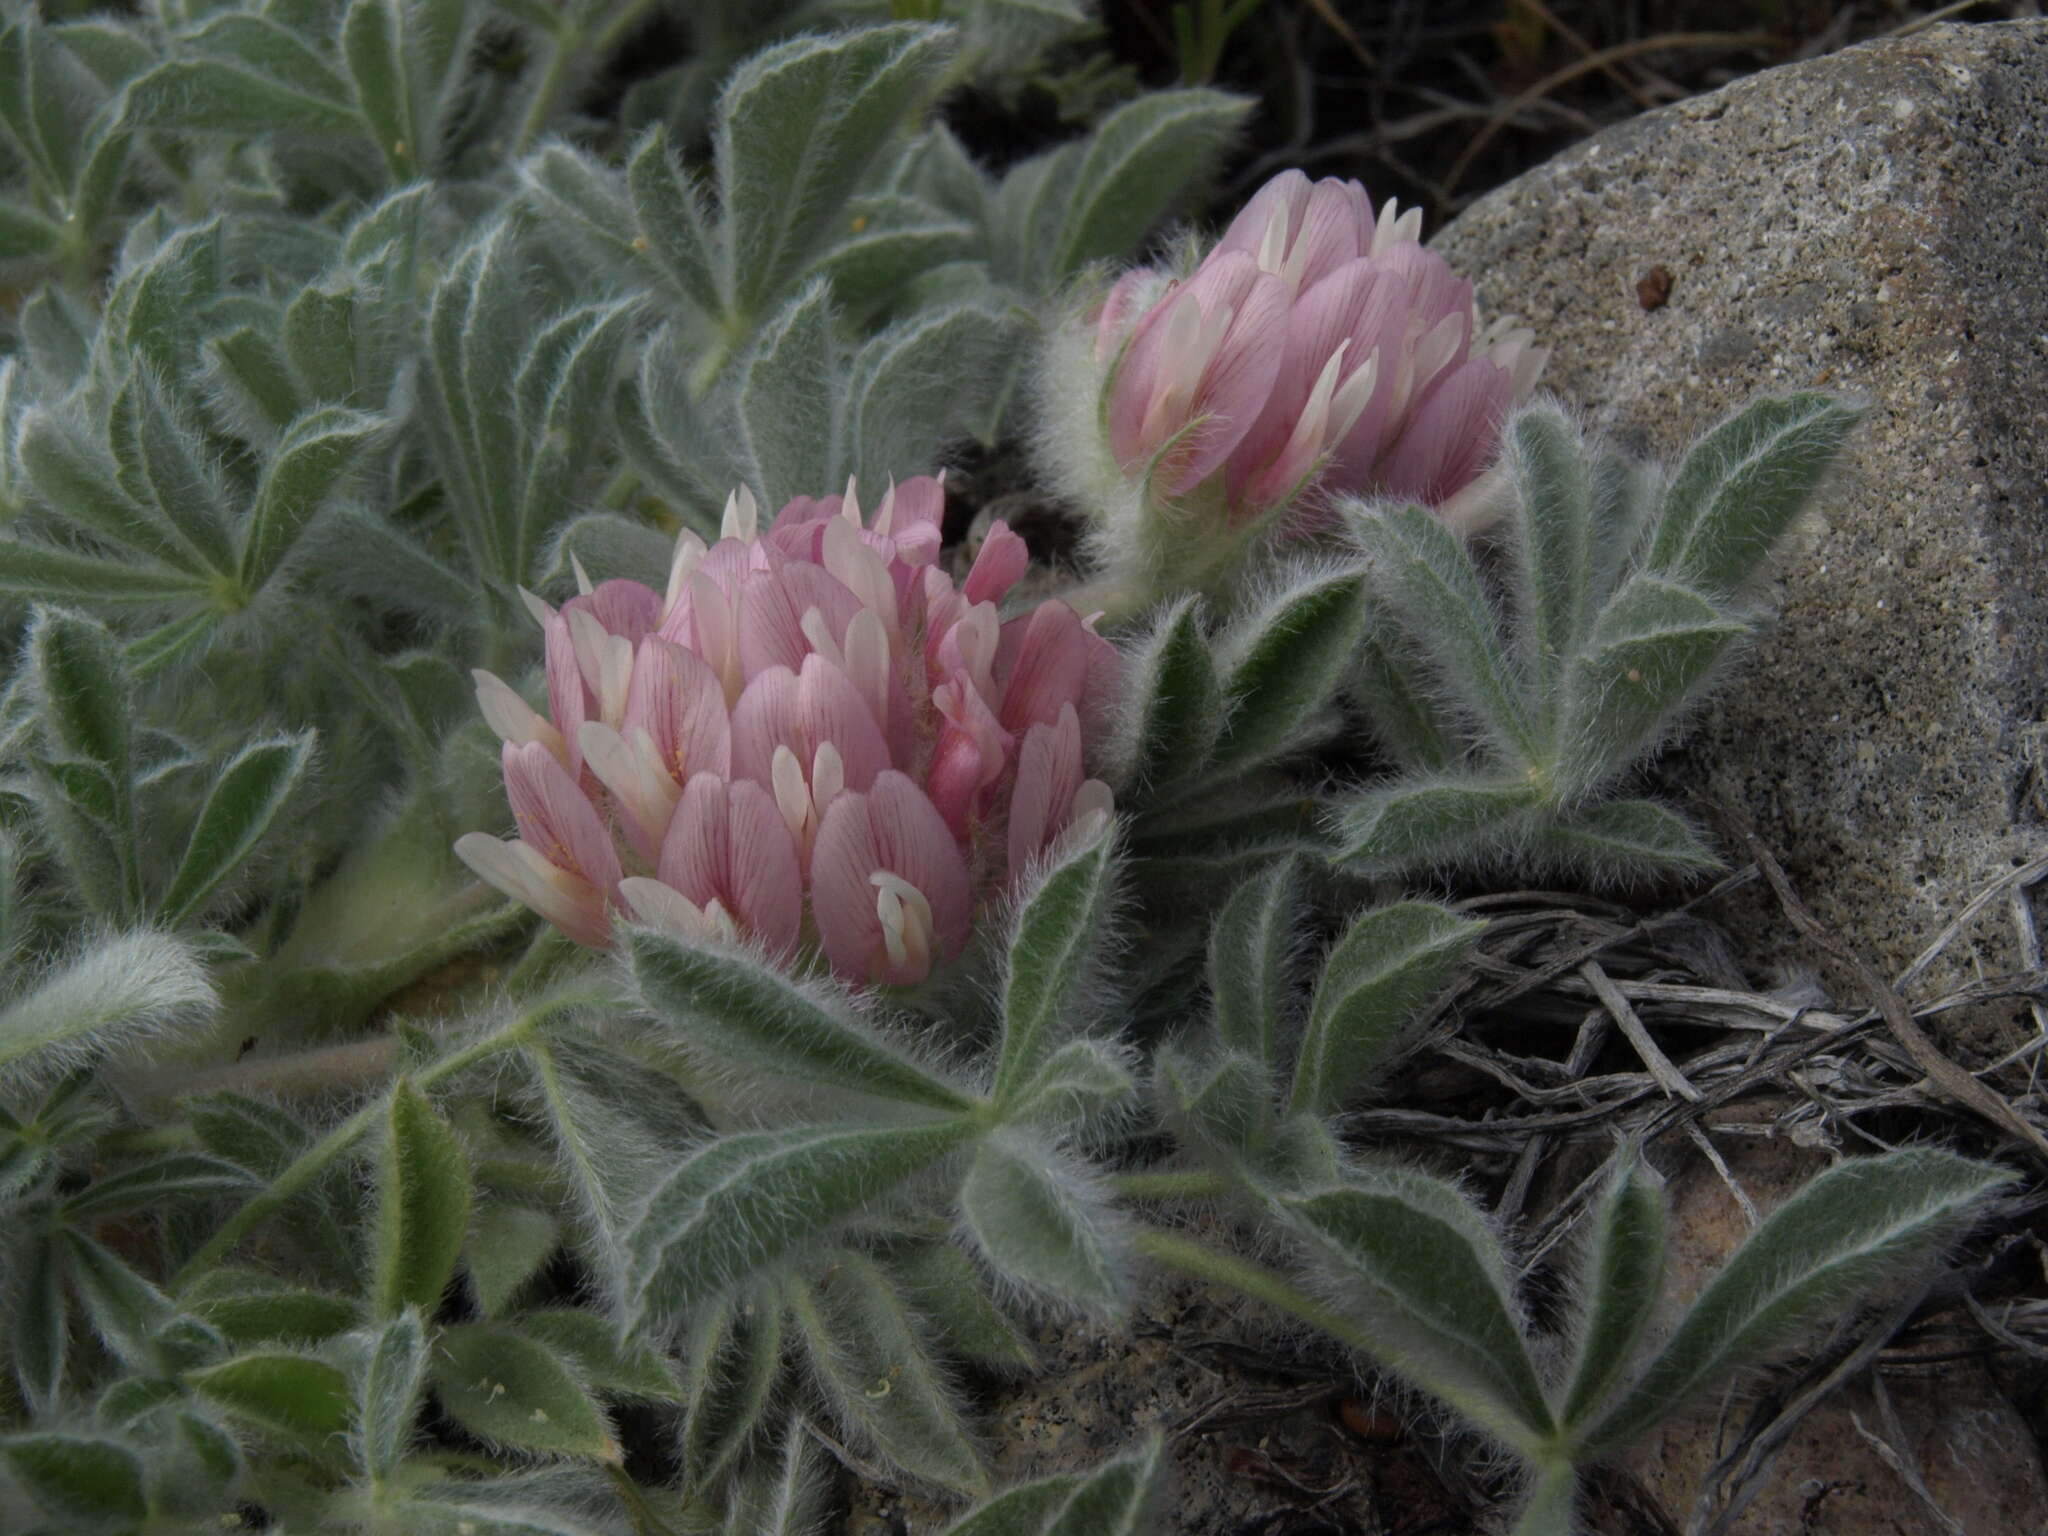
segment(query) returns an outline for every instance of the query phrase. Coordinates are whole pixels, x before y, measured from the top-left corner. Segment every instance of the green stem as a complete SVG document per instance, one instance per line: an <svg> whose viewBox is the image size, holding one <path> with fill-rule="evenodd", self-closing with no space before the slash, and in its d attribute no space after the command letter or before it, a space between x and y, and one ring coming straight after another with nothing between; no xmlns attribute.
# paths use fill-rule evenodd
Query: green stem
<svg viewBox="0 0 2048 1536"><path fill-rule="evenodd" d="M656 0L630 0L597 32L592 41L592 51L601 57L619 44L653 6Z"/></svg>
<svg viewBox="0 0 2048 1536"><path fill-rule="evenodd" d="M180 1290L221 1260L260 1223L306 1189L384 1115L388 1094L381 1094L309 1148L272 1181L268 1189L245 1204L186 1262L172 1282L172 1290ZM551 1016L565 1008L594 1000L601 994L584 991L556 996L521 1014L503 1029L484 1035L417 1072L413 1080L424 1091L479 1062L522 1046Z"/></svg>
<svg viewBox="0 0 2048 1536"><path fill-rule="evenodd" d="M581 40L578 30L572 23L565 21L553 36L546 67L522 118L515 141L515 156L522 156L530 149L553 115L558 98L568 78L570 63Z"/></svg>
<svg viewBox="0 0 2048 1536"><path fill-rule="evenodd" d="M1115 1175L1109 1181L1112 1191L1121 1198L1135 1200L1159 1200L1212 1198L1226 1194L1231 1186L1219 1174L1198 1170L1153 1170Z"/></svg>

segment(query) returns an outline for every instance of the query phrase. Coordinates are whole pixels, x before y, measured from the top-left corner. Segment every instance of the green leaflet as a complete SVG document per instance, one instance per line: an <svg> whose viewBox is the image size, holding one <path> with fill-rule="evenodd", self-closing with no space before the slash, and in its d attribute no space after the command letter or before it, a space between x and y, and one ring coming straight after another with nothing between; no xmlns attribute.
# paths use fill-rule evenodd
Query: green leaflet
<svg viewBox="0 0 2048 1536"><path fill-rule="evenodd" d="M714 133L714 160L725 224L724 283L729 317L758 315L800 269L865 169L903 118L923 105L953 50L954 36L945 29L899 25L844 34L801 38L756 55L731 75L720 99Z"/></svg>
<svg viewBox="0 0 2048 1536"><path fill-rule="evenodd" d="M564 1358L510 1324L474 1323L445 1328L437 1337L430 1369L436 1393L445 1411L470 1432L486 1440L529 1452L615 1460L619 1454L606 1416Z"/></svg>
<svg viewBox="0 0 2048 1536"><path fill-rule="evenodd" d="M1290 1099L1290 1110L1329 1114L1337 1112L1398 1055L1418 1014L1450 984L1482 925L1427 902L1406 902L1361 913L1331 950L1313 994Z"/></svg>
<svg viewBox="0 0 2048 1536"><path fill-rule="evenodd" d="M796 1340L843 1427L916 1477L960 1492L979 1493L986 1479L949 1381L927 1347L921 1328L887 1275L868 1258L840 1249L821 1276L792 1280L785 1291Z"/></svg>
<svg viewBox="0 0 2048 1536"><path fill-rule="evenodd" d="M1555 1435L1553 1419L1526 1348L1504 1255L1480 1213L1452 1185L1417 1170L1378 1165L1353 1171L1342 1186L1277 1198L1272 1208L1307 1245L1345 1312L1373 1346L1376 1358L1523 1453L1532 1455Z"/></svg>
<svg viewBox="0 0 2048 1536"><path fill-rule="evenodd" d="M650 1007L680 1030L687 1045L725 1072L739 1065L758 1073L829 1088L846 1089L940 1110L966 1110L975 1099L879 1036L837 998L822 997L792 980L778 967L743 953L695 946L650 930L637 930L625 941L634 976Z"/></svg>
<svg viewBox="0 0 2048 1536"><path fill-rule="evenodd" d="M994 1094L999 1103L1013 1102L1024 1083L1039 1068L1064 1035L1079 1028L1096 972L1095 960L1107 936L1115 899L1118 868L1115 825L1110 821L1083 845L1062 844L1058 857L1022 902L1008 948L1002 990L1002 1035Z"/></svg>
<svg viewBox="0 0 2048 1536"><path fill-rule="evenodd" d="M772 1291L748 1289L729 1297L711 1299L693 1311L685 1347L687 1394L681 1441L685 1475L691 1488L705 1488L726 1471L764 1425L783 1366L784 1338L781 1300Z"/></svg>
<svg viewBox="0 0 2048 1536"><path fill-rule="evenodd" d="M1366 627L1363 574L1355 567L1308 566L1294 573L1255 609L1235 619L1218 639L1222 699L1229 714L1218 758L1235 769L1271 763L1313 744L1328 728L1321 723L1350 670Z"/></svg>
<svg viewBox="0 0 2048 1536"><path fill-rule="evenodd" d="M1109 1203L1106 1190L1084 1165L1044 1141L1004 1131L980 1142L959 1194L963 1222L992 1270L1005 1280L1087 1312L1111 1316L1123 1308L1131 1287L1121 1225Z"/></svg>
<svg viewBox="0 0 2048 1536"><path fill-rule="evenodd" d="M1759 398L1703 436L1681 462L1664 497L1648 556L1649 568L1720 594L1739 595L1835 461L1867 407L1839 396L1808 392Z"/></svg>
<svg viewBox="0 0 2048 1536"><path fill-rule="evenodd" d="M61 1434L33 1433L0 1438L0 1454L13 1478L46 1513L66 1521L69 1529L126 1530L140 1523L148 1515L143 1462L134 1452L111 1440Z"/></svg>
<svg viewBox="0 0 2048 1536"><path fill-rule="evenodd" d="M2014 1179L2009 1171L1927 1147L1842 1162L1816 1178L1771 1214L1700 1294L1672 1337L1631 1387L1578 1441L1587 1455L1617 1448L1648 1429L1727 1373L1759 1362L1807 1330L1902 1284L1969 1226L1985 1201Z"/></svg>
<svg viewBox="0 0 2048 1536"><path fill-rule="evenodd" d="M627 1242L628 1306L635 1326L669 1326L703 1299L735 1286L814 1238L830 1223L856 1213L939 1160L973 1133L965 1122L941 1121L872 1128L815 1127L731 1135L708 1143L687 1158L657 1190Z"/></svg>
<svg viewBox="0 0 2048 1536"><path fill-rule="evenodd" d="M314 738L309 734L261 742L245 747L221 770L193 827L183 857L158 908L165 922L175 923L194 911L260 844L304 772L312 753Z"/></svg>
<svg viewBox="0 0 2048 1536"><path fill-rule="evenodd" d="M1034 265L1039 282L1049 288L1092 261L1123 256L1136 248L1147 232L1181 206L1190 188L1206 180L1232 146L1251 105L1245 99L1209 89L1158 92L1131 102L1106 118L1079 154L1059 151L1044 183L1057 197L1031 232L1042 240L1018 253Z"/></svg>
<svg viewBox="0 0 2048 1536"><path fill-rule="evenodd" d="M1301 860L1279 859L1260 875L1239 885L1218 913L1211 930L1207 954L1207 972L1217 1033L1223 1043L1269 1066L1277 1064L1280 1045L1288 1032L1302 939Z"/></svg>
<svg viewBox="0 0 2048 1536"><path fill-rule="evenodd" d="M345 1375L337 1368L313 1357L280 1352L259 1352L240 1355L217 1365L187 1373L186 1383L202 1397L258 1428L316 1445L347 1430L353 1417L352 1397Z"/></svg>
<svg viewBox="0 0 2048 1536"><path fill-rule="evenodd" d="M1164 1444L1155 1434L1137 1447L1085 1474L1070 1473L1037 1480L997 1495L946 1528L945 1536L1142 1536L1153 1528L1150 1518L1165 1468Z"/></svg>
<svg viewBox="0 0 2048 1536"><path fill-rule="evenodd" d="M468 1159L455 1131L411 1081L402 1078L390 1097L378 1157L378 1220L373 1304L378 1315L391 1316L411 1305L430 1315L437 1310L460 1253L469 1224L472 1190Z"/></svg>
<svg viewBox="0 0 2048 1536"><path fill-rule="evenodd" d="M430 1359L426 1330L417 1309L408 1308L374 1333L360 1377L357 1417L361 1459L374 1487L389 1485L397 1478L407 1445L413 1434Z"/></svg>
<svg viewBox="0 0 2048 1536"><path fill-rule="evenodd" d="M1578 1268L1577 1289L1582 1299L1574 1331L1572 1362L1559 1414L1567 1431L1587 1420L1628 1366L1657 1301L1664 1272L1666 1248L1664 1203L1658 1184L1632 1149L1617 1162L1606 1189L1590 1214Z"/></svg>

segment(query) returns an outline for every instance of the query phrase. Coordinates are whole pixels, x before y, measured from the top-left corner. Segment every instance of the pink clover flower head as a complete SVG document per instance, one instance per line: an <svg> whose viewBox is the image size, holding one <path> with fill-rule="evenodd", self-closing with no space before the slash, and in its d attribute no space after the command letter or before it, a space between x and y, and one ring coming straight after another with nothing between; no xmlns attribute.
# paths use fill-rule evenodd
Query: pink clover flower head
<svg viewBox="0 0 2048 1536"><path fill-rule="evenodd" d="M818 953L834 972L859 983L914 984L967 943L978 905L999 896L1070 829L1114 810L1107 787L1084 774L1084 744L1114 689L1117 653L1065 602L1052 598L1005 619L998 607L1029 567L1024 541L998 521L959 582L937 564L945 492L939 479L923 477L890 487L869 517L852 482L841 495L791 500L764 529L751 493L733 493L716 543L681 535L663 592L633 581L588 582L559 609L527 596L545 641L546 714L493 674L476 673L479 708L503 742L504 778L519 836L465 835L455 849L482 880L531 907L581 944L605 948L620 916L699 942L751 943L787 960Z"/></svg>
<svg viewBox="0 0 2048 1536"><path fill-rule="evenodd" d="M1095 357L1104 374L1102 416L1111 458L1166 501L1214 495L1238 522L1264 517L1309 491L1405 497L1444 509L1472 487L1493 457L1507 412L1530 399L1548 355L1529 331L1505 322L1482 326L1470 284L1419 243L1420 212L1388 202L1375 212L1361 184L1289 171L1263 186L1184 282L1147 268L1123 274L1096 320Z"/></svg>

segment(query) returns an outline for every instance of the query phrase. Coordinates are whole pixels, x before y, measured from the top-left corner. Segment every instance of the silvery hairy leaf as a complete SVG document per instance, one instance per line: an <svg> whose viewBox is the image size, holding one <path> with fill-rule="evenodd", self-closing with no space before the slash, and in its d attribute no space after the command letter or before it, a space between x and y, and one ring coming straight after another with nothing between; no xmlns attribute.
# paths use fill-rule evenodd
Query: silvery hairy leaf
<svg viewBox="0 0 2048 1536"><path fill-rule="evenodd" d="M192 947L163 934L143 931L98 942L50 973L0 1011L0 1070L39 1077L136 1045L143 1045L207 1020L216 1004L216 992Z"/></svg>
<svg viewBox="0 0 2048 1536"><path fill-rule="evenodd" d="M724 236L722 283L728 319L757 317L796 276L839 214L849 193L903 120L925 104L955 46L948 29L896 24L843 34L800 38L755 55L731 75L720 98L713 139Z"/></svg>
<svg viewBox="0 0 2048 1536"><path fill-rule="evenodd" d="M924 1328L886 1272L864 1255L837 1249L821 1272L792 1277L783 1288L794 1339L841 1428L914 1476L938 1486L972 1494L985 1490L985 1477L951 1380L927 1344Z"/></svg>
<svg viewBox="0 0 2048 1536"><path fill-rule="evenodd" d="M1559 1415L1567 1430L1579 1425L1597 1408L1628 1365L1658 1299L1666 1258L1666 1215L1661 1190L1633 1148L1618 1159L1605 1187L1588 1216L1578 1264L1577 1289L1581 1297L1574 1330L1571 1364Z"/></svg>
<svg viewBox="0 0 2048 1536"><path fill-rule="evenodd" d="M90 1532L133 1530L149 1516L144 1464L136 1453L112 1439L53 1433L27 1433L0 1438L0 1457L11 1477L44 1514L64 1521L66 1529Z"/></svg>
<svg viewBox="0 0 2048 1536"><path fill-rule="evenodd" d="M941 1121L874 1127L813 1127L732 1134L707 1143L683 1159L672 1175L657 1189L627 1242L627 1303L636 1326L668 1327L707 1297L724 1292L813 1241L831 1224L860 1212L952 1152L974 1133L964 1121Z"/></svg>
<svg viewBox="0 0 2048 1536"><path fill-rule="evenodd" d="M244 12L218 16L177 40L174 56L131 85L126 101L129 120L139 126L182 129L215 134L261 134L277 130L353 134L364 129L349 82L290 26L258 14Z"/></svg>
<svg viewBox="0 0 2048 1536"><path fill-rule="evenodd" d="M467 1155L455 1130L411 1081L402 1078L390 1097L378 1146L378 1205L374 1305L379 1315L392 1317L410 1305L431 1315L438 1307L461 1250L472 1207L472 1183Z"/></svg>
<svg viewBox="0 0 2048 1536"><path fill-rule="evenodd" d="M1099 1316L1112 1316L1124 1307L1132 1287L1122 1225L1098 1176L1081 1161L1047 1141L1006 1129L984 1139L976 1148L960 1192L960 1209L967 1230L993 1273L1023 1289Z"/></svg>
<svg viewBox="0 0 2048 1536"><path fill-rule="evenodd" d="M1484 926L1431 903L1412 901L1367 910L1359 915L1331 949L1313 992L1290 1097L1291 1110L1333 1114L1391 1064L1409 1042L1412 1027L1422 1012L1457 976L1473 940Z"/></svg>
<svg viewBox="0 0 2048 1536"><path fill-rule="evenodd" d="M565 1358L508 1323L479 1322L455 1325L438 1332L429 1369L441 1407L464 1429L486 1441L527 1452L610 1460L618 1456L608 1417Z"/></svg>
<svg viewBox="0 0 2048 1536"><path fill-rule="evenodd" d="M764 1426L782 1373L785 1340L781 1299L771 1287L758 1287L710 1300L692 1310L684 1346L684 1367L687 1395L682 1423L681 1446L685 1476L691 1488L706 1489L728 1469Z"/></svg>
<svg viewBox="0 0 2048 1536"><path fill-rule="evenodd" d="M1239 769L1272 762L1308 746L1327 733L1326 713L1349 673L1367 621L1363 573L1354 566L1303 565L1278 573L1218 635L1216 644L1221 691L1228 718L1218 755L1220 762Z"/></svg>
<svg viewBox="0 0 2048 1536"><path fill-rule="evenodd" d="M418 1311L409 1307L368 1336L366 1354L358 1374L356 1425L357 1452L374 1488L394 1484L415 1429L429 1364L428 1334Z"/></svg>
<svg viewBox="0 0 2048 1536"><path fill-rule="evenodd" d="M1166 1464L1164 1443L1156 1436L1089 1472L1059 1474L1014 1487L987 1501L946 1528L945 1536L1142 1536L1154 1528L1151 1521Z"/></svg>
<svg viewBox="0 0 2048 1536"><path fill-rule="evenodd" d="M1647 557L1649 570L1720 595L1739 596L1750 586L1759 566L1817 488L1867 409L1862 403L1822 392L1760 397L1702 437L1680 463L1659 507Z"/></svg>
<svg viewBox="0 0 2048 1536"><path fill-rule="evenodd" d="M1118 867L1116 826L1107 820L1090 838L1062 841L1022 899L1005 956L1001 998L1003 1019L994 1092L999 1101L1012 1101L1051 1051L1083 1024L1115 904Z"/></svg>
<svg viewBox="0 0 2048 1536"><path fill-rule="evenodd" d="M1350 1318L1381 1364L1454 1407L1464 1417L1510 1446L1531 1454L1550 1440L1556 1428L1526 1344L1506 1255L1482 1214L1455 1186L1417 1169L1378 1165L1351 1169L1340 1185L1274 1197L1269 1207L1307 1247L1331 1303Z"/></svg>
<svg viewBox="0 0 2048 1536"><path fill-rule="evenodd" d="M1299 859L1283 858L1236 888L1214 918L1207 951L1207 974L1217 1035L1222 1043L1270 1067L1278 1062L1281 1045L1289 1037L1293 1020L1296 972L1301 955L1304 923L1301 893L1303 870Z"/></svg>
<svg viewBox="0 0 2048 1536"><path fill-rule="evenodd" d="M696 945L650 930L634 930L625 944L641 994L653 1011L676 1028L686 1048L701 1055L708 1068L724 1073L735 1070L827 1088L845 1089L939 1110L964 1110L975 1104L973 1097L878 1034L839 996L795 981L782 969L746 952Z"/></svg>
<svg viewBox="0 0 2048 1536"><path fill-rule="evenodd" d="M257 1430L317 1447L332 1435L346 1434L355 1416L352 1395L346 1375L336 1366L309 1355L280 1351L257 1351L240 1355L186 1375L186 1383L202 1398Z"/></svg>

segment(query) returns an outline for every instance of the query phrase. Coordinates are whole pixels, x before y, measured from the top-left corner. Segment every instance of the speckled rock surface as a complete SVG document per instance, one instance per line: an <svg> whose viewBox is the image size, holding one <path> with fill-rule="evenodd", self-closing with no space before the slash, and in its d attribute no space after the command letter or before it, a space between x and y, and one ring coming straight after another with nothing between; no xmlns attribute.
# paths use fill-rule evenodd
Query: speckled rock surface
<svg viewBox="0 0 2048 1536"><path fill-rule="evenodd" d="M1555 350L1545 384L1628 445L1669 459L1697 432L1755 392L1821 385L1866 396L1874 406L1848 465L1782 565L1782 617L1664 773L1668 783L1743 809L1776 848L1819 913L1894 973L1979 890L2046 844L2027 767L2048 687L2048 73L2048 21L1931 28L1763 74L1615 127L1482 199L1443 232L1436 248L1477 283L1485 306L1523 314ZM1987 966L2007 969L2010 931L2001 902L1981 936ZM1952 1039L1995 1050L2008 1019L1976 1019ZM1760 902L1750 910L1758 960L1778 958L1766 931L1783 928Z"/></svg>

